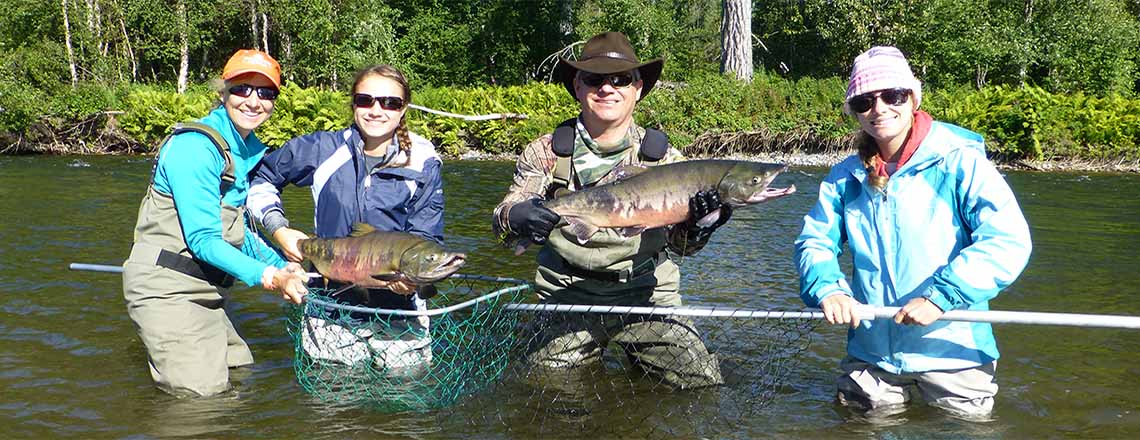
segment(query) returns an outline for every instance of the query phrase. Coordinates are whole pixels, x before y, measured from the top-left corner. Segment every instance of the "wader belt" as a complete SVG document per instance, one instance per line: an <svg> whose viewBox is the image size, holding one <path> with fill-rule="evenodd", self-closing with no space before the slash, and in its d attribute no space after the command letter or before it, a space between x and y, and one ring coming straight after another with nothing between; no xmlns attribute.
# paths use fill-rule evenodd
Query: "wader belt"
<svg viewBox="0 0 1140 440"><path fill-rule="evenodd" d="M662 250L651 257L634 263L631 269L619 271L594 271L581 268L571 263L563 258L562 262L569 275L597 280L618 283L625 283L630 281L655 272L657 267L668 258L666 252Z"/></svg>
<svg viewBox="0 0 1140 440"><path fill-rule="evenodd" d="M229 288L233 285L235 280L233 276L205 262L163 249L161 249L155 263L157 265L199 279L224 288Z"/></svg>

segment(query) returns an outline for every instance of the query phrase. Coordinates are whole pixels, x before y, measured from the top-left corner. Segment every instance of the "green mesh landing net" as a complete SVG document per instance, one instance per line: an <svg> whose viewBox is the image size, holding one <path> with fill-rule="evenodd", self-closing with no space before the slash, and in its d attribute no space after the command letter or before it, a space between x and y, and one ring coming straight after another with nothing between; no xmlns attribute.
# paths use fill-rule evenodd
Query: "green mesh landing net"
<svg viewBox="0 0 1140 440"><path fill-rule="evenodd" d="M323 400L370 406L386 412L440 408L448 406L461 397L475 393L500 379L517 344L516 331L519 314L501 312L503 306L527 295L531 287L520 280L470 275L456 275L436 284L439 294L427 300L426 310L388 310L347 305L337 300L328 289L312 289L304 304L290 307L288 325L294 348L294 367L298 381L306 391Z"/></svg>
<svg viewBox="0 0 1140 440"><path fill-rule="evenodd" d="M808 349L817 320L809 318L810 313L691 307L668 308L568 305L509 304L503 312L520 314L516 357L493 391L471 397L448 409L458 411L469 424L463 430L473 437L493 437L507 431L509 438L623 438L756 438L768 433L742 431L742 426L756 426L755 419L765 416L764 408L774 401L796 399L794 385L804 380L796 376L803 368L801 358Z"/></svg>

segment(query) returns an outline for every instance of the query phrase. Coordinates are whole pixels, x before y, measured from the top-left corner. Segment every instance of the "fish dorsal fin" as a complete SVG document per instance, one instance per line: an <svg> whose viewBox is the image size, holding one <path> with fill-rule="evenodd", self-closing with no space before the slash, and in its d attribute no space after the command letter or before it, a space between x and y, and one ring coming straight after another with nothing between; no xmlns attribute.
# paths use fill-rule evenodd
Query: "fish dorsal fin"
<svg viewBox="0 0 1140 440"><path fill-rule="evenodd" d="M642 165L624 165L614 169L614 182L620 182L647 171L649 168Z"/></svg>
<svg viewBox="0 0 1140 440"><path fill-rule="evenodd" d="M348 235L351 237L358 237L363 236L376 231L376 229L370 225L363 223L353 223L353 227L352 232Z"/></svg>
<svg viewBox="0 0 1140 440"><path fill-rule="evenodd" d="M599 227L588 222L578 217L563 217L569 224L569 230L576 238L579 244L583 245L588 242L591 237L599 230Z"/></svg>

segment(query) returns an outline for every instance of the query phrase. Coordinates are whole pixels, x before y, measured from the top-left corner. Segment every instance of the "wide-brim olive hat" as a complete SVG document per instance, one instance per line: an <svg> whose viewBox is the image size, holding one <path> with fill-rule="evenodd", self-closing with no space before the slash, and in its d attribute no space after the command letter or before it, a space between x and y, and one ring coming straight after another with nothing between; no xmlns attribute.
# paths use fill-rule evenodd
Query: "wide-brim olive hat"
<svg viewBox="0 0 1140 440"><path fill-rule="evenodd" d="M663 60L659 58L642 63L636 55L628 39L624 34L617 32L607 32L597 35L588 40L583 48L580 59L575 61L560 57L553 76L563 84L573 98L577 99L572 81L579 70L592 73L603 74L616 73L638 69L643 85L640 100L648 95L655 85L659 78L663 68Z"/></svg>

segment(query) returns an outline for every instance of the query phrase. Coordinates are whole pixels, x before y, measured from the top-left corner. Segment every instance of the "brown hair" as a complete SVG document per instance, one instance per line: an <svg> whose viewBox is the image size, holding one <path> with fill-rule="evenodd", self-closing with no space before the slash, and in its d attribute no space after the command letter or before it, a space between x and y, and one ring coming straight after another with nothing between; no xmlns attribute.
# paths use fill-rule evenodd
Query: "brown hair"
<svg viewBox="0 0 1140 440"><path fill-rule="evenodd" d="M855 141L860 159L861 159L866 171L868 180L872 186L881 190L884 190L890 177L878 175L877 170L879 165L882 161L879 155L879 149L875 139L865 132L860 131L856 137Z"/></svg>
<svg viewBox="0 0 1140 440"><path fill-rule="evenodd" d="M884 191L890 176L880 176L877 172L878 167L882 160L879 155L879 149L876 140L864 131L860 130L855 136L854 143L859 156L866 171L868 181L873 187ZM857 119L856 113L850 108L849 103L845 101L842 106L843 112Z"/></svg>
<svg viewBox="0 0 1140 440"><path fill-rule="evenodd" d="M409 84L405 76L399 69L387 64L376 64L364 68L360 70L355 74L350 94L355 94L363 80L374 75L390 79L395 81L400 85L403 92L403 98L406 106L410 104L412 96ZM405 156L405 161L402 163L394 163L387 165L393 167L401 167L406 165L410 162L412 141L407 127L406 113L401 119L396 131L395 135L401 150Z"/></svg>

